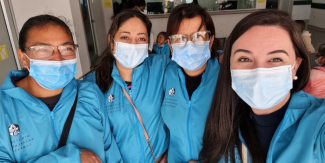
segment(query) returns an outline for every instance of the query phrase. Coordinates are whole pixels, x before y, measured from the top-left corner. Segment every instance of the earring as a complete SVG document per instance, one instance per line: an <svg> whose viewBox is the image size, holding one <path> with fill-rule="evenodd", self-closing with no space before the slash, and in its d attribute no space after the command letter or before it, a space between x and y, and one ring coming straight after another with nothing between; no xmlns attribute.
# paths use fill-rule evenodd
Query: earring
<svg viewBox="0 0 325 163"><path fill-rule="evenodd" d="M294 80L297 80L299 78L296 76L295 75Z"/></svg>

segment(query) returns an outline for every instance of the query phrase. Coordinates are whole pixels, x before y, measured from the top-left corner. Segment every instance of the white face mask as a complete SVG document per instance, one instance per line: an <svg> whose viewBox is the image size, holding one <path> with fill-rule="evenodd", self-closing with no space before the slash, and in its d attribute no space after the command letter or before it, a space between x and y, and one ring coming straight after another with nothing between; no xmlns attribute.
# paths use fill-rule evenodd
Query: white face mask
<svg viewBox="0 0 325 163"><path fill-rule="evenodd" d="M232 87L239 97L251 107L256 109L263 110L268 109L280 103L287 95L293 86L292 79L292 69L291 65L282 66L270 68L259 68L248 70L244 70L240 69L236 70L231 70L232 83Z"/></svg>
<svg viewBox="0 0 325 163"><path fill-rule="evenodd" d="M76 67L77 59L72 59L60 61L55 61L41 60L31 59L24 53L25 55L30 61L29 76L33 77L40 86L46 89L53 90L64 88L73 79L75 74L76 74L77 69Z"/></svg>
<svg viewBox="0 0 325 163"><path fill-rule="evenodd" d="M144 61L148 56L148 44L131 44L120 42L118 42L114 40L116 46L115 47L115 53L112 55L114 55L116 60L123 66L127 68L134 68L136 67Z"/></svg>

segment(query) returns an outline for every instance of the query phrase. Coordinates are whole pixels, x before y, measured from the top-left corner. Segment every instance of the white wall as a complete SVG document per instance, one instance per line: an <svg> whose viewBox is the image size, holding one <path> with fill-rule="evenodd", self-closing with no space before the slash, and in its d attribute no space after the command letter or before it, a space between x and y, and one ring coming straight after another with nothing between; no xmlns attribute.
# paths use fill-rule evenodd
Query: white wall
<svg viewBox="0 0 325 163"><path fill-rule="evenodd" d="M311 5L293 5L292 14L293 21L294 20L308 20L310 17L311 9Z"/></svg>
<svg viewBox="0 0 325 163"><path fill-rule="evenodd" d="M278 9L284 11L289 12L287 13L291 13L292 12L293 0L279 0L279 4Z"/></svg>
<svg viewBox="0 0 325 163"><path fill-rule="evenodd" d="M309 21L309 25L315 26L321 28L325 29L325 10L323 9L319 9L313 8L312 7ZM323 0L315 0L311 1L314 3L318 3L325 4L325 1Z"/></svg>
<svg viewBox="0 0 325 163"><path fill-rule="evenodd" d="M111 26L112 22L112 17L114 14L113 7L109 8L105 8L103 5L103 12L104 16L105 28L106 31L105 36L107 36L107 34Z"/></svg>
<svg viewBox="0 0 325 163"><path fill-rule="evenodd" d="M221 38L228 37L235 26L238 22L246 16L250 14L249 13L243 13L245 14L240 14L220 15L211 15L212 18L214 23L215 27L216 36L214 37ZM152 31L154 35L154 41L156 41L157 34L162 31L166 31L166 29L168 18L157 18L153 19L150 19L152 23Z"/></svg>
<svg viewBox="0 0 325 163"><path fill-rule="evenodd" d="M259 3L258 0L256 0L256 9L265 9L266 7L266 0L265 1L264 3Z"/></svg>
<svg viewBox="0 0 325 163"><path fill-rule="evenodd" d="M315 26L321 28L325 29L325 10L321 9L317 9L313 8L312 7L309 21L309 25Z"/></svg>
<svg viewBox="0 0 325 163"><path fill-rule="evenodd" d="M313 3L318 3L325 4L325 1L323 0L312 0Z"/></svg>
<svg viewBox="0 0 325 163"><path fill-rule="evenodd" d="M31 17L42 14L50 14L56 16L62 16L66 18L69 22L69 26L72 32L74 33L73 38L76 44L79 44L80 47L86 47L85 42L79 40L84 40L84 33L79 27L77 32L75 26L83 26L82 22L77 19L81 18L81 13L79 13L79 18L72 17L78 15L77 13L72 14L70 2L75 0L22 0L11 0L12 5L13 9L13 13L15 18L18 32L19 32L25 22ZM88 51L86 51L81 48L83 50L79 50L77 54L78 59L77 66L77 72L75 76L77 78L88 71L90 66L89 62L89 58ZM81 66L81 59L83 64ZM86 61L88 57L88 62Z"/></svg>

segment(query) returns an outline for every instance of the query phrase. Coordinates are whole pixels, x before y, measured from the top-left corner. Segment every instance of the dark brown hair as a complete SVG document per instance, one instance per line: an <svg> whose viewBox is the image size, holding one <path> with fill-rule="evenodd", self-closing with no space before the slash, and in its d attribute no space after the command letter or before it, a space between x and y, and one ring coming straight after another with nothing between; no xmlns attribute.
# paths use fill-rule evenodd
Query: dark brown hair
<svg viewBox="0 0 325 163"><path fill-rule="evenodd" d="M57 17L50 15L44 14L46 15L40 15L32 17L27 20L22 27L22 28L19 33L19 48L24 52L26 47L25 46L27 40L28 32L29 31L33 28L41 28L46 26L47 25L53 25L58 26L64 29L69 36L71 36L72 41L73 39L72 33L71 31L67 24L64 21ZM60 18L64 19L66 18L62 17Z"/></svg>
<svg viewBox="0 0 325 163"><path fill-rule="evenodd" d="M321 44L318 49L318 53L323 56L325 56L325 44Z"/></svg>
<svg viewBox="0 0 325 163"><path fill-rule="evenodd" d="M249 115L249 109L251 109L233 90L231 86L230 59L232 46L236 40L248 30L254 26L277 26L287 31L291 38L297 59L301 57L302 61L297 71L298 80L293 81L293 88L290 93L293 93L303 89L306 85L309 79L310 69L308 55L307 51L301 38L297 27L289 14L283 11L275 10L261 10L249 15L240 21L235 27L226 42L224 50L225 50L217 84L212 102L210 111L207 118L203 139L203 147L200 153L200 159L204 162L217 162L224 158L226 162L235 163L235 148L237 147L241 160L241 142L238 135L239 128L252 158L252 162L255 163L264 162L264 160L253 125L252 124Z"/></svg>
<svg viewBox="0 0 325 163"><path fill-rule="evenodd" d="M198 5L194 4L181 4L174 8L171 13L168 20L166 34L167 32L167 36L170 36L178 33L179 28L181 23L183 19L189 19L193 18L197 16L201 17L202 21L198 30L202 28L202 27L206 27L206 31L207 30L211 32L211 36L215 35L215 29L213 21L209 13L204 9ZM215 47L216 46L212 46L211 52L211 57L216 57L217 55Z"/></svg>
<svg viewBox="0 0 325 163"><path fill-rule="evenodd" d="M161 34L164 36L165 40L169 39L168 38L167 34L165 34L167 33L163 31L161 32L157 35L157 36Z"/></svg>
<svg viewBox="0 0 325 163"><path fill-rule="evenodd" d="M96 82L98 86L102 91L104 93L108 91L113 81L113 79L111 76L113 68L113 64L115 60L115 59L111 51L112 48L109 42L108 47L108 51L98 64L94 67L91 71L84 75L85 76L90 73L94 71L96 72ZM116 33L122 24L131 18L135 17L140 19L146 27L147 28L148 38L148 42L150 42L149 37L150 39L150 34L152 25L150 21L147 16L136 10L130 10L125 10L117 15L114 19L112 23L111 27L108 33L108 35L112 41Z"/></svg>

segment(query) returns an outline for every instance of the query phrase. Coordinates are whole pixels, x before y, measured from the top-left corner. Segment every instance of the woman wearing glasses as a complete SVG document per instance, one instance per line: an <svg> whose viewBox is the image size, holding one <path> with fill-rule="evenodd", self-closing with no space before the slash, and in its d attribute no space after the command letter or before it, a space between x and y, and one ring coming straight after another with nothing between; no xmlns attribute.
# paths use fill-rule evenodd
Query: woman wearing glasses
<svg viewBox="0 0 325 163"><path fill-rule="evenodd" d="M109 122L105 113L105 108L102 94L96 85L92 83L78 83L74 78L76 71L76 51L77 45L74 44L72 34L69 28L63 21L56 17L48 15L40 15L27 20L23 26L19 34L19 47L18 52L21 64L29 70L10 71L0 89L0 162L94 162L98 163L103 162L120 162L121 158L115 141L110 131Z"/></svg>
<svg viewBox="0 0 325 163"><path fill-rule="evenodd" d="M112 131L121 153L124 162L147 163L160 162L168 146L168 138L166 132L166 128L160 114L160 109L163 98L163 89L162 85L164 72L169 60L166 55L152 55L148 56L148 46L151 28L151 22L145 15L138 11L134 10L127 10L120 13L116 16L108 33L109 47L109 51L91 73L84 77L84 80L95 82L101 89L105 96L106 108Z"/></svg>
<svg viewBox="0 0 325 163"><path fill-rule="evenodd" d="M164 84L165 93L161 111L163 119L169 130L170 136L170 141L168 153L168 162L187 162L191 160L198 160L198 156L202 146L202 141L205 121L210 108L211 101L213 97L213 91L216 85L219 69L219 63L212 47L214 39L215 30L213 22L209 14L202 8L198 5L190 4L186 4L175 7L172 12L169 18L167 26L167 34L169 37L169 44L172 54L172 60L165 71Z"/></svg>

